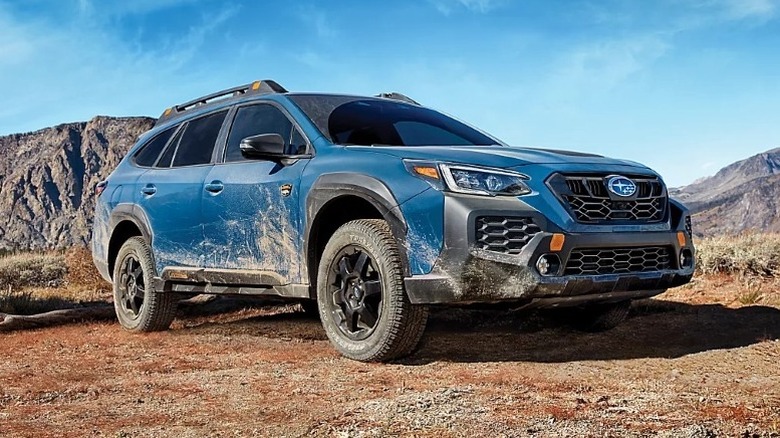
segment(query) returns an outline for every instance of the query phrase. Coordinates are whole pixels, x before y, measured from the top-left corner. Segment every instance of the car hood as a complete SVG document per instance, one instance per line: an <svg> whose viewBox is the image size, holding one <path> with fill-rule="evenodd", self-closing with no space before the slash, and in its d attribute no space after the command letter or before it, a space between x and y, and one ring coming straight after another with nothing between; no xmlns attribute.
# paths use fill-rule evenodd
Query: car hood
<svg viewBox="0 0 780 438"><path fill-rule="evenodd" d="M496 146L425 146L405 147L383 146L346 146L351 150L369 150L375 153L384 154L404 159L416 159L476 165L488 167L509 168L538 164L558 165L571 164L627 166L647 169L643 165L630 161L608 158L598 155L575 152L518 147Z"/></svg>

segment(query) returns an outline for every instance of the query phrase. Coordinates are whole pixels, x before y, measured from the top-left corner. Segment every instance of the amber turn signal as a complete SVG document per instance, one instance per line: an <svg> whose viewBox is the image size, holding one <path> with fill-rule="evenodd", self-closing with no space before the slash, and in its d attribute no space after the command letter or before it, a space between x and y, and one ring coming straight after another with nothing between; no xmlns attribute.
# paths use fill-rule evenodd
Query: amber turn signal
<svg viewBox="0 0 780 438"><path fill-rule="evenodd" d="M678 232L677 236L680 247L685 247L687 244L687 240L684 232Z"/></svg>
<svg viewBox="0 0 780 438"><path fill-rule="evenodd" d="M556 233L552 237L550 245L550 252L559 252L563 249L565 242L565 235Z"/></svg>
<svg viewBox="0 0 780 438"><path fill-rule="evenodd" d="M439 175L438 171L435 167L421 166L413 166L414 172L422 176L435 179L439 179Z"/></svg>

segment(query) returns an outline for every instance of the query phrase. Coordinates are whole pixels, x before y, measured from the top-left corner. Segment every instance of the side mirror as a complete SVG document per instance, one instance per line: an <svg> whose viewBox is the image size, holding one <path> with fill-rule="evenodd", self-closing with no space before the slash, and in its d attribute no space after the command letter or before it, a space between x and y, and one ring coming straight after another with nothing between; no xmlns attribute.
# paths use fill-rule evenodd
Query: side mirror
<svg viewBox="0 0 780 438"><path fill-rule="evenodd" d="M277 160L285 157L285 142L282 136L276 133L263 134L252 136L242 139L240 143L240 149L243 155L249 158L261 158L273 160Z"/></svg>

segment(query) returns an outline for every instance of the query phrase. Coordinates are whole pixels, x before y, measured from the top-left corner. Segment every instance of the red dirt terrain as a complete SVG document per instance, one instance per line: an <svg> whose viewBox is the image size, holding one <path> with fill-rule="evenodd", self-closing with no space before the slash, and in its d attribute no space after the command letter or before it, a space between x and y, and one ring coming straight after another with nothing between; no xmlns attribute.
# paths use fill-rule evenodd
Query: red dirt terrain
<svg viewBox="0 0 780 438"><path fill-rule="evenodd" d="M780 309L762 302L777 295L777 288L766 290L757 304L739 304L735 284L710 282L675 291L635 304L630 318L616 330L597 334L580 333L559 324L554 314L468 310L435 310L419 352L393 364L364 364L342 358L331 348L318 321L309 319L291 307L272 307L179 318L169 332L140 335L125 332L115 323L88 323L0 335L4 360L0 364L0 435L14 437L107 436L115 437L340 436L376 437L392 435L437 436L662 436L667 437L780 436Z"/></svg>

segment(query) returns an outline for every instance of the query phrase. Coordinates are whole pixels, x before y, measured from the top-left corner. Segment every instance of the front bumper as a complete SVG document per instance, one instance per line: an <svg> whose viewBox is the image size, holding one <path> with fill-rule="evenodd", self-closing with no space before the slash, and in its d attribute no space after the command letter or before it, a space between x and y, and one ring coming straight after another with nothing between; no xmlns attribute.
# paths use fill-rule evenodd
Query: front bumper
<svg viewBox="0 0 780 438"><path fill-rule="evenodd" d="M691 281L694 271L693 263L681 267L680 254L685 250L691 260L696 257L690 234L685 229L685 211L677 205L672 205L669 222L662 224L635 226L594 226L592 232L568 233L558 227L536 210L515 198L486 198L475 196L448 194L445 199L445 226L444 247L430 274L408 277L405 281L407 293L412 303L421 304L514 302L519 305L541 307L575 305L599 301L606 302L649 297ZM665 269L655 271L597 275L567 275L567 265L573 252L583 250L647 248L667 249L670 260ZM530 218L542 231L534 235L518 254L511 255L477 248L474 243L477 217L493 217ZM555 275L542 276L535 267L539 258L548 254L554 254L559 258L561 267ZM561 251L551 251L551 243L554 234L564 234L565 242ZM685 245L681 245L678 236L679 231L685 233Z"/></svg>

